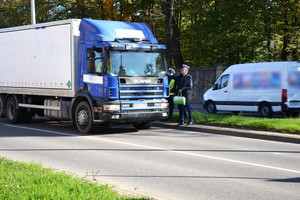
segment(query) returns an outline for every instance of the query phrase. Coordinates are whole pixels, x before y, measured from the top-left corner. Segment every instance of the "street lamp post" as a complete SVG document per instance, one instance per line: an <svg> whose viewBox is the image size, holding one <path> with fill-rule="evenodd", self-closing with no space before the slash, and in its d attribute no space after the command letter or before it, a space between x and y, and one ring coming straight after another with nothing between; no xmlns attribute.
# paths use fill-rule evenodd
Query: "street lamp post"
<svg viewBox="0 0 300 200"><path fill-rule="evenodd" d="M31 22L32 24L36 24L35 9L35 0L31 0Z"/></svg>

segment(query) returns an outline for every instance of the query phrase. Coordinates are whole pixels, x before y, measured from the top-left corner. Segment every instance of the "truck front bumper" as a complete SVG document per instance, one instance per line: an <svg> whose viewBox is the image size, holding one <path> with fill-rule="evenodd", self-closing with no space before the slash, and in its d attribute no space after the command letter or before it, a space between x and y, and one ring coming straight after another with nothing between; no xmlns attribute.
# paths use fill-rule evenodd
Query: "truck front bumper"
<svg viewBox="0 0 300 200"><path fill-rule="evenodd" d="M161 111L141 112L119 112L99 113L95 113L95 115L94 122L99 123L136 123L152 121L157 120L162 120L167 118L168 116L168 112L166 109L165 111Z"/></svg>

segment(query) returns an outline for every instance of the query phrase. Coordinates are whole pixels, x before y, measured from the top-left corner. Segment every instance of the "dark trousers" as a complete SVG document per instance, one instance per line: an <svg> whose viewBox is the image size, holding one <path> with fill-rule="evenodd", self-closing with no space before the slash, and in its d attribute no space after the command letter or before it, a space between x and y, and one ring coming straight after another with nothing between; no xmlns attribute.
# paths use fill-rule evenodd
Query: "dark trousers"
<svg viewBox="0 0 300 200"><path fill-rule="evenodd" d="M179 115L179 120L182 122L184 122L184 120L186 117L186 110L188 113L189 117L189 121L192 122L193 122L192 109L191 110L190 100L189 96L186 96L186 103L185 107L184 105L178 105Z"/></svg>
<svg viewBox="0 0 300 200"><path fill-rule="evenodd" d="M169 99L168 97L169 109L169 118L167 119L171 120L173 115L174 105L174 96L172 95L170 95Z"/></svg>

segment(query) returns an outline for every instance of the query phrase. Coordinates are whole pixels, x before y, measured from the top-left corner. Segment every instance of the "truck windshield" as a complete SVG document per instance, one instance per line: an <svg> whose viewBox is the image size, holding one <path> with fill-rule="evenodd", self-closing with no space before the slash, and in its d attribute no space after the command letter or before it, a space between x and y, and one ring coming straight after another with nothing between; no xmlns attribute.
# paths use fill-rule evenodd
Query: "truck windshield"
<svg viewBox="0 0 300 200"><path fill-rule="evenodd" d="M146 76L161 77L166 75L166 68L165 57L163 52L148 52L142 51L144 52L138 51L107 51L106 53L107 63L106 68L107 66L107 74L114 76Z"/></svg>

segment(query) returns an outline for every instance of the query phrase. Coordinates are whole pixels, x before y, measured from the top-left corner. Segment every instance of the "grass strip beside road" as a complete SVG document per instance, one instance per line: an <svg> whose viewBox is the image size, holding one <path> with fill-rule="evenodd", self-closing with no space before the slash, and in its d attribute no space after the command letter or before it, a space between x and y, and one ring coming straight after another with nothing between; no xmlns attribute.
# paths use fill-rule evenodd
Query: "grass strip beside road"
<svg viewBox="0 0 300 200"><path fill-rule="evenodd" d="M63 172L55 173L50 169L44 169L41 165L30 163L30 164L8 160L0 157L0 199L10 199L14 200L37 199L78 199L83 200L87 199L92 200L96 199L99 200L104 199L102 200L112 199L121 200L144 199L142 198L137 198L126 196L120 196L117 192L112 190L108 185L98 185L79 178L75 178L72 176Z"/></svg>
<svg viewBox="0 0 300 200"><path fill-rule="evenodd" d="M211 125L216 125L226 127L248 128L251 129L262 130L275 131L283 133L287 133L300 134L300 118L269 118L251 117L247 117L239 115L231 115L209 114L205 114L198 112L193 112L194 123L198 124ZM175 112L173 116L174 121L179 119L179 113Z"/></svg>

